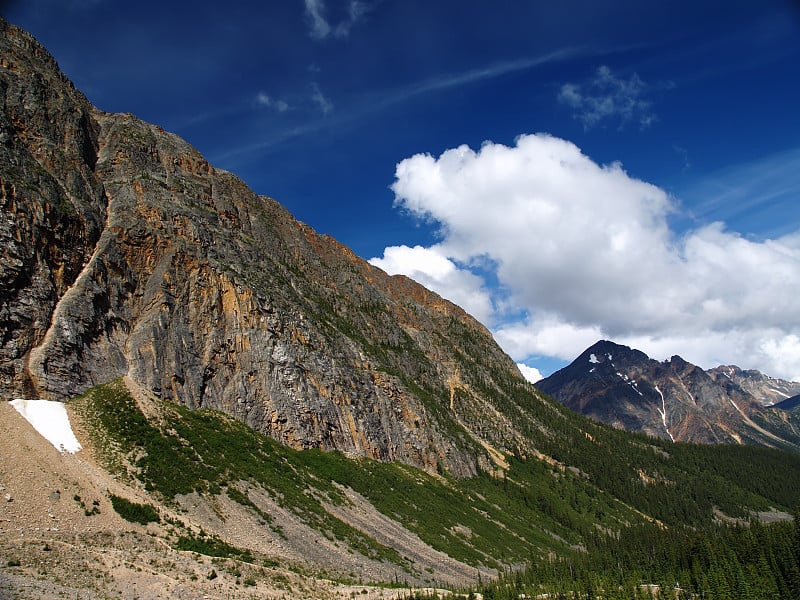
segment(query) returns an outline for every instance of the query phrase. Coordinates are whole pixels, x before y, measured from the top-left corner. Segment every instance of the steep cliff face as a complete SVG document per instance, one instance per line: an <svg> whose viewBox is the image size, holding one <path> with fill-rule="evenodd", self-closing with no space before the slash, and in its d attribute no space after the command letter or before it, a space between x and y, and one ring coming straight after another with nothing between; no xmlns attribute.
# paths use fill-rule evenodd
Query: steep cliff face
<svg viewBox="0 0 800 600"><path fill-rule="evenodd" d="M640 351L608 341L600 341L582 353L573 363L536 384L539 389L549 394L566 406L594 419L616 427L674 440L707 443L746 443L800 449L800 436L791 422L794 416L762 406L761 399L739 385L735 376L723 376L718 368L707 372L677 356L663 362L653 360Z"/></svg>
<svg viewBox="0 0 800 600"><path fill-rule="evenodd" d="M2 134L2 225L0 389L5 396L22 395L64 400L124 374L158 395L190 407L219 408L291 447L337 449L383 460L399 460L464 476L503 461L496 448L526 447L525 437L507 407L524 416L525 412L497 381L522 381L515 365L494 342L488 331L456 306L404 277L389 277L336 242L292 218L276 201L255 194L234 176L214 168L182 139L128 115L106 114L90 106L58 70L54 60L25 33L3 22L0 28L0 91Z"/></svg>
<svg viewBox="0 0 800 600"><path fill-rule="evenodd" d="M52 58L29 35L10 26L0 19L0 203L3 213L0 229L0 374L4 387L27 393L32 392L26 364L29 351L40 344L49 326L53 309L80 272L98 239L105 217L106 201L102 187L93 170L97 158L99 126L91 116L92 109L87 100L61 74Z"/></svg>

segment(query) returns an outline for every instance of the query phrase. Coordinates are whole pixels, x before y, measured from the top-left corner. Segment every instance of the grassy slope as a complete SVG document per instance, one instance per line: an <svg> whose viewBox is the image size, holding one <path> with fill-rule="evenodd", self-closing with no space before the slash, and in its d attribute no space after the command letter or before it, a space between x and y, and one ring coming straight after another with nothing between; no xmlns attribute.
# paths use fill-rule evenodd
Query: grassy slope
<svg viewBox="0 0 800 600"><path fill-rule="evenodd" d="M537 449L557 462L509 455L510 467L503 478L483 476L465 480L430 474L409 466L348 458L338 452L293 451L223 414L204 410L193 411L168 403L159 403L148 419L119 380L96 388L72 403L93 425L94 446L101 448L110 469L138 481L164 502L193 491L213 494L224 493L253 511L258 509L235 485L242 480L259 487L328 538L340 540L361 554L412 568L401 554L326 511L323 504L345 505L349 502L339 486L348 486L368 499L380 512L403 524L430 546L468 564L499 568L529 561L552 551L565 556L599 531L613 531L654 518L672 527L709 525L713 506L736 516L773 507L789 511L797 503L800 486L800 456L758 448L675 445L607 428L531 396L516 398L550 424L550 431L529 433ZM278 527L264 514L265 527Z"/></svg>

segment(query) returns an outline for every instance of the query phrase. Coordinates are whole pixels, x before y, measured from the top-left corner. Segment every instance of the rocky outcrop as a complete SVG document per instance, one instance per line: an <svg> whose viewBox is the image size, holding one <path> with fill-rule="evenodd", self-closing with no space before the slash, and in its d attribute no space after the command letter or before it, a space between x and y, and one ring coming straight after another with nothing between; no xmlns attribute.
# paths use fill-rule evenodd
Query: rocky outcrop
<svg viewBox="0 0 800 600"><path fill-rule="evenodd" d="M40 344L49 326L54 307L81 271L98 239L105 219L106 201L102 185L93 171L97 159L99 126L93 118L91 105L58 70L54 61L31 36L0 20L0 203L3 215L0 225L0 373L4 387L23 393L32 393L26 362L29 351Z"/></svg>
<svg viewBox="0 0 800 600"><path fill-rule="evenodd" d="M760 398L739 385L735 376L721 374L720 367L707 372L677 356L663 362L651 359L641 351L607 341L600 341L585 351L570 365L537 383L537 387L571 409L612 426L677 441L708 443L750 443L800 450L800 436L787 415L763 406Z"/></svg>
<svg viewBox="0 0 800 600"><path fill-rule="evenodd" d="M778 409L785 411L793 411L800 408L800 395L796 395L789 398L773 406Z"/></svg>
<svg viewBox="0 0 800 600"><path fill-rule="evenodd" d="M389 277L332 239L297 221L274 200L254 194L235 175L216 169L182 139L130 116L97 111L61 74L52 58L27 34L4 22L0 26L0 116L2 128L2 225L0 388L3 394L64 400L123 374L158 395L193 408L218 408L292 447L336 449L381 460L399 460L464 476L498 463L498 449L526 446L517 421L504 416L513 400L495 381L522 381L514 362L497 347L488 331L459 308L404 277Z"/></svg>
<svg viewBox="0 0 800 600"><path fill-rule="evenodd" d="M764 406L776 405L800 393L800 382L793 382L771 377L753 369L744 370L734 365L722 365L706 371L710 376L716 380L724 377L730 379L741 388L753 396Z"/></svg>

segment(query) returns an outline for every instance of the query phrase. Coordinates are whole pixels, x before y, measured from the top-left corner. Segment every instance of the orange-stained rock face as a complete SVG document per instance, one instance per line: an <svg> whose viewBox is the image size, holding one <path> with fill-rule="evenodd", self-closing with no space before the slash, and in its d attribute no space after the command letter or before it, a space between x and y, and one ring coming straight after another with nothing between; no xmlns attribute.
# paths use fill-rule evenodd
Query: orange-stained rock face
<svg viewBox="0 0 800 600"><path fill-rule="evenodd" d="M0 66L0 188L2 259L0 270L0 390L6 395L67 399L124 374L162 397L194 408L218 408L292 447L336 449L384 460L399 460L464 476L490 463L480 438L500 448L525 446L524 437L492 404L506 393L493 383L497 377L521 379L513 362L497 347L488 331L461 309L405 277L389 277L328 236L321 236L295 219L274 200L256 195L232 174L215 169L182 139L128 115L106 114L93 108L59 72L53 60L26 34L4 22L0 27L0 53L13 68ZM497 419L498 427L485 427L486 418Z"/></svg>

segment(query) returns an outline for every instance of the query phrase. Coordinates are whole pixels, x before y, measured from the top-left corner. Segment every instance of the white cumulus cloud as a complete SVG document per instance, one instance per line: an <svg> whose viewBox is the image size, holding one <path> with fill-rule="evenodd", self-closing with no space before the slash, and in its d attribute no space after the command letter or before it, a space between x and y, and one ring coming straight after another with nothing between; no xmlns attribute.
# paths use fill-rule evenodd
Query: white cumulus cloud
<svg viewBox="0 0 800 600"><path fill-rule="evenodd" d="M521 373L525 379L532 383L535 383L544 378L540 371L534 367L531 367L525 364L521 363L517 363L517 367L519 368Z"/></svg>
<svg viewBox="0 0 800 600"><path fill-rule="evenodd" d="M441 240L434 248L388 249L383 261L393 260L392 272L402 272L435 289L452 289L462 295L481 289L479 307L471 312L493 329L499 342L518 361L537 354L570 359L600 337L632 344L659 359L675 354L707 367L727 361L776 376L800 379L800 303L795 300L800 289L800 233L763 241L752 241L716 222L681 234L670 229L667 217L678 209L675 201L663 189L630 176L620 164L598 165L568 141L543 134L520 136L513 147L487 142L477 151L462 145L436 157L422 153L398 163L393 188L398 206L425 220L439 223ZM468 265L492 265L504 298L488 287ZM472 310L452 292L444 295Z"/></svg>
<svg viewBox="0 0 800 600"><path fill-rule="evenodd" d="M404 245L385 248L383 258L372 258L369 262L390 274L402 274L406 275L461 307L483 323L491 322L493 311L491 299L482 279L469 271L459 268L436 247L426 248L420 246L410 247Z"/></svg>

